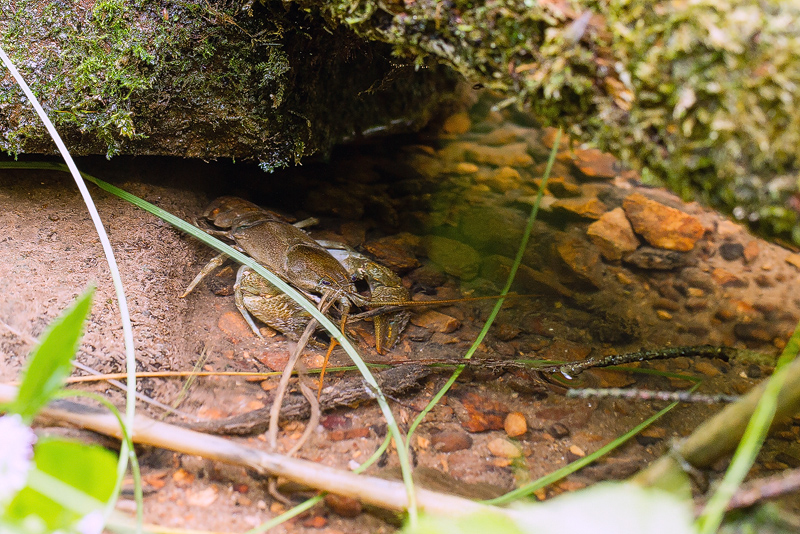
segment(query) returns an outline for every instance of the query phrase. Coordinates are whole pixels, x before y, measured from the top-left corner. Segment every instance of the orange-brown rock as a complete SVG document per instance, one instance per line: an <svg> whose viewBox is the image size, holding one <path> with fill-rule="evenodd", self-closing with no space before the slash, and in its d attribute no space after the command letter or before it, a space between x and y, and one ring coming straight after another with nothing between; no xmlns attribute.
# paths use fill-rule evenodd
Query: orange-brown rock
<svg viewBox="0 0 800 534"><path fill-rule="evenodd" d="M608 260L620 260L624 254L636 250L639 245L639 241L635 235L633 229L622 208L617 208L605 213L596 221L589 225L587 234L591 240L599 249L604 258Z"/></svg>
<svg viewBox="0 0 800 534"><path fill-rule="evenodd" d="M474 162L488 164L498 166L528 166L533 164L533 159L527 152L527 143L515 143L507 145L496 147L474 144L470 145L466 151L466 156Z"/></svg>
<svg viewBox="0 0 800 534"><path fill-rule="evenodd" d="M602 201L595 197L580 197L576 198L567 198L554 201L551 205L551 209L555 209L563 210L578 216L591 219L598 219L606 212L608 208Z"/></svg>
<svg viewBox="0 0 800 534"><path fill-rule="evenodd" d="M465 112L460 112L447 117L442 125L442 129L445 133L452 134L463 134L469 131L471 125L471 121L468 114Z"/></svg>
<svg viewBox="0 0 800 534"><path fill-rule="evenodd" d="M429 310L421 314L413 316L411 319L412 324L435 332L450 333L454 331L460 326L460 322L453 317L434 310Z"/></svg>
<svg viewBox="0 0 800 534"><path fill-rule="evenodd" d="M575 157L574 163L581 173L587 177L595 179L612 179L619 173L620 167L618 160L613 156L596 149L580 149L574 151Z"/></svg>
<svg viewBox="0 0 800 534"><path fill-rule="evenodd" d="M635 231L654 247L671 250L682 251L689 251L693 249L696 243L704 233L705 229L698 219L681 211L647 198L641 194L635 193L626 198L623 202L623 208Z"/></svg>
<svg viewBox="0 0 800 534"><path fill-rule="evenodd" d="M600 287L602 281L603 267L600 261L600 254L597 248L592 246L585 240L573 235L566 234L557 237L556 246L556 250L561 258L570 270L581 279L587 281L596 287Z"/></svg>

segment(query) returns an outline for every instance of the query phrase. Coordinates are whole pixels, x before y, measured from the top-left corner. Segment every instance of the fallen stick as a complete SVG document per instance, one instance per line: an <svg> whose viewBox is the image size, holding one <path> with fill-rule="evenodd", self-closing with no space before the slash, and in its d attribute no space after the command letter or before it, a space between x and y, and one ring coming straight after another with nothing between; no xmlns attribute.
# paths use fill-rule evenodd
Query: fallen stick
<svg viewBox="0 0 800 534"><path fill-rule="evenodd" d="M281 476L312 488L358 499L364 503L387 509L402 511L406 509L408 502L406 490L402 482L390 481L340 470L305 460L290 458L279 454L269 453L216 436L209 435L137 415L132 428L128 429L133 442L144 444L246 467L264 475ZM52 403L39 414L38 418L60 423L67 423L120 439L121 435L118 421L112 414L68 400L60 400ZM477 503L463 498L418 488L417 492L420 509L428 513L453 517L479 512L490 512L514 516L514 511ZM9 402L16 397L16 388L0 383L0 402Z"/></svg>

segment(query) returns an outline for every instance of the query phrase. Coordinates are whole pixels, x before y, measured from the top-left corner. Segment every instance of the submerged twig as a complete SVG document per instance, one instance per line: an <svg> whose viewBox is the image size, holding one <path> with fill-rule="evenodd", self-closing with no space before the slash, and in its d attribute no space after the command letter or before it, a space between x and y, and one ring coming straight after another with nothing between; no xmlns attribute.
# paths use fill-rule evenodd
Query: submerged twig
<svg viewBox="0 0 800 534"><path fill-rule="evenodd" d="M578 398L609 397L641 400L645 401L652 400L659 400L673 402L713 404L734 402L741 398L737 395L715 394L703 394L686 391L667 391L645 390L633 388L624 389L622 388L603 388L599 389L591 388L585 388L583 389L571 389L566 392L566 397Z"/></svg>

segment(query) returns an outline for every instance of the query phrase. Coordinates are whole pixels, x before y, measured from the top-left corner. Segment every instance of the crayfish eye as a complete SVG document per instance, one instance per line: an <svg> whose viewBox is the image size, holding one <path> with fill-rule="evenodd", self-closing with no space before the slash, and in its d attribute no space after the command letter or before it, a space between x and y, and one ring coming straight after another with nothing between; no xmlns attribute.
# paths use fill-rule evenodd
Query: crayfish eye
<svg viewBox="0 0 800 534"><path fill-rule="evenodd" d="M321 285L326 286L331 286L331 282L329 280L325 279L321 279L320 282Z"/></svg>

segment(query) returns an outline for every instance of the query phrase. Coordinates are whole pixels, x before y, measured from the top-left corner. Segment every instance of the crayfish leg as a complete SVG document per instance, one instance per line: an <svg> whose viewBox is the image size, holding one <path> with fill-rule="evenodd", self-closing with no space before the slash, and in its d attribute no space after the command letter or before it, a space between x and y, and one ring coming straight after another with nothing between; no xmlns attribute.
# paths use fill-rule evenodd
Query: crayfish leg
<svg viewBox="0 0 800 534"><path fill-rule="evenodd" d="M224 254L219 254L210 260L203 268L193 280L181 296L179 298L184 298L207 276L216 269L220 267L228 258L228 256Z"/></svg>

